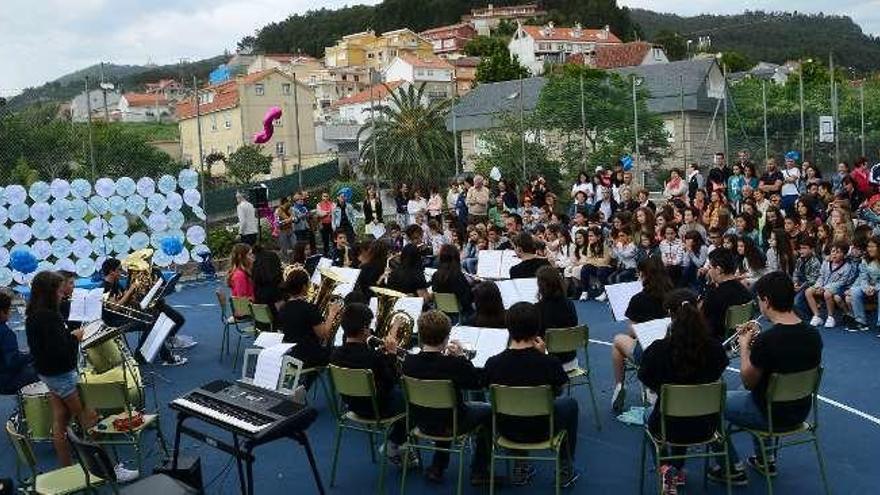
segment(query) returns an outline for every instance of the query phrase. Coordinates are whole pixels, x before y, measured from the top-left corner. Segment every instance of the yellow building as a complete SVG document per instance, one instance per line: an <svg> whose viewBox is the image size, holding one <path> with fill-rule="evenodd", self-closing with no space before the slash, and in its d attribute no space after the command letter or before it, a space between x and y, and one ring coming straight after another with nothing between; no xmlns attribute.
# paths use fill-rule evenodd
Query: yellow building
<svg viewBox="0 0 880 495"><path fill-rule="evenodd" d="M269 108L277 106L282 109L282 117L275 121L274 135L270 141L263 145L264 152L273 157L272 176L281 175L294 171L300 151L304 157L315 153L316 145L313 117L315 98L308 86L276 68L244 76L200 90L198 108L193 99L182 100L177 106L183 160L199 164L199 120L201 124L201 138L203 155L219 152L228 156L244 144L252 144L254 135L263 129L263 118ZM226 171L221 161L212 168L213 175L223 175ZM298 131L296 122L297 114L299 122Z"/></svg>
<svg viewBox="0 0 880 495"><path fill-rule="evenodd" d="M384 68L398 55L411 54L421 58L430 58L433 54L433 46L431 42L409 29L404 28L383 33L377 37L373 31L366 31L345 36L334 46L325 48L325 63L327 67L355 67L360 66L380 70Z"/></svg>

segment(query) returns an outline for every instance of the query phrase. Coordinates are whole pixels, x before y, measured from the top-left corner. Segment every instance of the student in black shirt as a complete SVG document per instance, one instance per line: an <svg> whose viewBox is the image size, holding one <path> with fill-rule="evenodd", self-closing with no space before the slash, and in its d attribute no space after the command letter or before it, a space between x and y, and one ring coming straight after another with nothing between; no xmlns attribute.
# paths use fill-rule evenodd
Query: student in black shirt
<svg viewBox="0 0 880 495"><path fill-rule="evenodd" d="M552 266L546 258L541 258L537 256L537 246L535 241L531 235L521 231L514 240L516 253L522 262L510 268L510 279L527 278L535 278L538 269L544 266Z"/></svg>
<svg viewBox="0 0 880 495"><path fill-rule="evenodd" d="M673 285L661 260L655 257L649 257L639 262L638 267L639 277L643 286L643 290L633 296L628 305L625 315L629 320L631 324L645 322L666 317L667 313L663 308L663 302L667 293L672 290ZM615 335L613 342L612 355L612 364L615 382L612 395L612 411L621 412L624 404L625 392L623 385L625 370L625 362L628 357L638 365L643 351L636 338L631 326L627 332Z"/></svg>
<svg viewBox="0 0 880 495"><path fill-rule="evenodd" d="M753 300L753 296L740 281L736 274L737 264L737 256L732 250L722 247L712 251L708 257L707 274L712 283L707 287L700 304L701 310L709 325L711 335L722 342L726 337L725 318L729 307L747 303Z"/></svg>
<svg viewBox="0 0 880 495"><path fill-rule="evenodd" d="M310 282L308 274L304 269L293 269L287 275L284 288L289 297L282 305L279 311L279 320L284 337L282 342L296 344L293 350L293 356L302 361L304 368L326 365L329 361L330 353L330 347L324 343L333 341L335 327L331 324L337 317L341 309L340 304L330 304L326 320L317 306L306 299Z"/></svg>
<svg viewBox="0 0 880 495"><path fill-rule="evenodd" d="M573 302L566 297L562 278L556 268L550 266L540 267L537 273L538 293L538 301L536 305L540 313L540 322L539 337L544 338L547 329L569 328L578 325L578 317ZM554 355L564 364L577 358L577 352L568 352Z"/></svg>
<svg viewBox="0 0 880 495"><path fill-rule="evenodd" d="M455 295L460 307L462 317L466 318L473 313L473 294L470 284L462 271L460 253L457 247L450 244L446 244L441 247L438 258L439 262L437 270L432 276L431 285L434 293L451 293Z"/></svg>
<svg viewBox="0 0 880 495"><path fill-rule="evenodd" d="M488 360L485 369L487 383L491 385L520 386L533 386L550 385L558 396L568 381L568 377L557 357L546 354L546 349L543 339L538 336L540 325L540 313L534 304L519 301L507 311L507 327L510 337L509 348ZM558 397L554 404L554 430L566 432L564 449L568 455L563 455L564 460L561 484L566 487L571 486L580 475L570 462L574 460L578 425L578 404L573 397ZM546 440L548 435L546 418L528 418L500 417L497 424L500 434L516 442L536 442ZM520 462L514 470L514 483L521 482L524 476L527 481L531 470Z"/></svg>
<svg viewBox="0 0 880 495"><path fill-rule="evenodd" d="M283 277L281 261L277 253L257 245L253 250L254 260L252 266L252 275L254 290L254 304L267 304L273 317L273 321L278 322L278 309L284 298L281 288ZM261 330L272 330L268 328Z"/></svg>
<svg viewBox="0 0 880 495"><path fill-rule="evenodd" d="M344 334L344 344L333 351L330 360L331 364L341 367L353 369L367 369L372 370L379 413L383 419L405 412L405 404L401 389L398 386L398 375L396 366L397 354L396 336L398 327L393 326L384 340L384 347L376 351L367 345L367 339L370 335L370 325L373 318L372 312L365 304L359 303L346 304L342 312L341 323ZM389 442L385 451L389 461L396 465L401 463L399 446L405 441L405 423L401 420L394 424L389 434ZM362 417L373 418L374 414L371 398L342 396L343 401L349 410Z"/></svg>
<svg viewBox="0 0 880 495"><path fill-rule="evenodd" d="M654 435L659 437L661 433L661 415L659 406L662 402L662 386L666 384L685 385L705 384L718 381L729 361L720 341L711 337L704 318L697 305L697 296L689 289L677 289L668 294L664 303L664 308L672 319L666 337L653 343L643 352L638 375L643 384L655 393L658 397L648 419L648 427ZM719 423L719 419L716 415L693 418L669 418L666 422L666 440L675 443L694 443L711 438ZM659 475L663 478L664 488L675 488L676 477L683 478L684 459L670 461L659 467ZM684 455L686 448L672 448L672 455Z"/></svg>
<svg viewBox="0 0 880 495"><path fill-rule="evenodd" d="M463 434L481 428L476 439L476 446L471 465L471 484L482 484L488 482L488 472L491 420L491 406L481 402L464 402L462 390L474 390L482 388L481 374L465 356L459 342L449 342L451 327L450 318L440 311L434 310L422 314L418 320L419 335L421 344L421 353L406 356L403 367L403 374L409 377L426 380L451 380L456 390L458 411L458 434ZM444 411L411 407L410 425L419 427L422 431L440 436L452 435L452 416ZM450 457L449 452L437 451L434 455L432 464L425 469L426 477L433 482L441 482ZM438 442L439 447L448 448L448 443Z"/></svg>
<svg viewBox="0 0 880 495"><path fill-rule="evenodd" d="M794 289L790 277L781 272L771 272L761 277L753 286L761 313L772 323L772 327L755 335L754 324L745 326L739 333L740 372L744 390L729 391L726 398L725 417L733 426L761 429L768 427L766 394L770 376L774 373L795 373L819 367L821 363L823 343L819 332L813 327L803 322L793 311ZM795 427L806 419L812 407L811 396L800 400L773 404L773 428L780 432ZM736 465L732 468L731 481L736 484L746 484L748 479L731 442L727 441L727 446L731 463ZM775 458L761 459L758 442L754 438L756 455L748 457L748 464L762 473L766 465L772 476L776 473ZM724 467L715 465L708 474L710 479L724 482Z"/></svg>
<svg viewBox="0 0 880 495"><path fill-rule="evenodd" d="M393 269L389 275L385 286L390 289L409 294L414 294L426 300L430 300L430 295L427 289L429 285L425 277L421 254L418 249L414 244L409 244L401 250L400 263Z"/></svg>
<svg viewBox="0 0 880 495"><path fill-rule="evenodd" d="M352 248L349 244L348 235L346 231L340 228L334 232L334 244L329 251L328 256L332 261L332 265L338 267L354 267L356 262L354 252Z"/></svg>
<svg viewBox="0 0 880 495"><path fill-rule="evenodd" d="M18 343L15 333L10 329L7 323L11 312L11 298L9 294L0 289L0 395L9 395L16 394L23 386L39 381L33 366L33 356L19 350Z"/></svg>
<svg viewBox="0 0 880 495"><path fill-rule="evenodd" d="M467 325L488 328L506 328L506 313L498 286L494 282L486 281L478 284L473 290L475 313L469 318L465 319Z"/></svg>
<svg viewBox="0 0 880 495"><path fill-rule="evenodd" d="M364 248L360 252L358 256L360 264L360 271L353 290L361 292L370 297L373 295L371 287L379 285L379 281L386 269L388 258L388 244L380 240L373 240Z"/></svg>

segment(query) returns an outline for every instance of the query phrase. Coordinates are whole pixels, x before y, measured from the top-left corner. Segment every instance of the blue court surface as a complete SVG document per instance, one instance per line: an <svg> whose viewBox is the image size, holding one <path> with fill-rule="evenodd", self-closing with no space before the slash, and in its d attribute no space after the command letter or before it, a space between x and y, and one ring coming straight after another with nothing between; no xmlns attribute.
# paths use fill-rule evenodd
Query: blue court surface
<svg viewBox="0 0 880 495"><path fill-rule="evenodd" d="M880 494L880 381L876 370L880 359L880 340L874 332L857 334L823 329L825 373L821 389L823 399L819 409L819 431L832 492L840 494ZM583 476L567 493L637 493L642 429L617 422L610 410L611 367L609 342L624 325L613 320L607 303L587 302L577 304L581 322L591 329L590 362L593 370L602 429L597 431L586 387L577 387L574 393L581 405L576 464ZM217 378L234 379L239 374L231 369L231 357L219 362L221 326L212 284L186 286L169 299L188 319L182 333L192 335L201 343L186 352L190 362L183 367L169 368L156 366L145 369L156 373L163 429L169 441L173 440L175 414L166 407L169 401L206 382ZM366 436L349 431L344 438L335 488L328 487L335 424L320 392L315 403L320 416L308 431L328 493L372 493L375 489L379 467L371 463ZM294 442L284 439L256 449L255 490L258 494L317 493L303 450ZM803 494L822 493L815 454L810 446L797 446L783 451L778 464L779 473L773 485L776 493ZM202 444L183 439L182 455L200 456L207 494L237 493L239 489L235 465L229 456ZM407 477L408 493L454 494L456 466L454 457L444 485L429 484L418 473ZM497 487L499 493L552 493L552 468L539 462L538 474L529 487ZM14 452L5 439L0 442L0 477L14 476ZM689 478L685 493L706 493L702 485L702 463L691 461L688 465ZM751 470L749 487L734 488L734 493L766 493L762 476ZM56 466L50 443L35 446L43 469ZM386 487L389 494L399 492L400 471L392 466L387 470ZM159 460L160 455L150 432L145 440L149 467ZM6 419L14 409L14 397L0 397L0 414ZM735 438L740 453L751 453L751 440L740 434ZM725 374L729 388L739 388L739 375L732 371ZM486 493L489 488L471 488L465 480L465 493ZM709 483L708 493L724 493L723 487ZM657 491L653 475L648 475L646 489ZM633 389L627 402L631 405L637 395ZM18 335L20 345L24 345L25 337L22 331Z"/></svg>

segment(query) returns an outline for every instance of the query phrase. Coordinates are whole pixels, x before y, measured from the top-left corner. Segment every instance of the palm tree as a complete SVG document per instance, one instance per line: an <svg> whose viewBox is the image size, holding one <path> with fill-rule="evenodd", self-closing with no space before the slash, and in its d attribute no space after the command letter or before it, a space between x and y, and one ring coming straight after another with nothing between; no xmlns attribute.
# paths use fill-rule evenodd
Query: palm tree
<svg viewBox="0 0 880 495"><path fill-rule="evenodd" d="M428 101L424 96L425 82L417 87L409 85L390 92L391 102L376 109L375 119L361 127L357 136L366 135L360 154L361 162L367 164L366 170L373 175L378 167L378 176L396 182L403 181L425 185L444 180L453 173L453 135L446 129L445 119L453 101L449 99Z"/></svg>

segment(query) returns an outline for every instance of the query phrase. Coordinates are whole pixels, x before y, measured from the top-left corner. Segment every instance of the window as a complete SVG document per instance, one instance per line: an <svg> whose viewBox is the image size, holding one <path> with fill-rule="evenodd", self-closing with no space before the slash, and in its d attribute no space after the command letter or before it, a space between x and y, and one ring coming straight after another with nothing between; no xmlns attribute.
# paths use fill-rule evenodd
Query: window
<svg viewBox="0 0 880 495"><path fill-rule="evenodd" d="M275 146L276 154L278 156L284 156L285 154L285 143L282 141L278 141Z"/></svg>
<svg viewBox="0 0 880 495"><path fill-rule="evenodd" d="M233 146L231 145L227 145L226 150L226 155L228 156L232 154L233 152Z"/></svg>
<svg viewBox="0 0 880 495"><path fill-rule="evenodd" d="M273 125L276 127L283 127L283 118L278 118L273 121Z"/></svg>
<svg viewBox="0 0 880 495"><path fill-rule="evenodd" d="M232 126L231 114L229 112L225 112L227 113L224 113L224 127L229 130Z"/></svg>
<svg viewBox="0 0 880 495"><path fill-rule="evenodd" d="M354 80L355 82L359 82L359 77L358 75L354 75Z"/></svg>
<svg viewBox="0 0 880 495"><path fill-rule="evenodd" d="M217 118L216 114L212 114L211 116L210 114L210 123L211 131L217 131L218 127L217 126Z"/></svg>
<svg viewBox="0 0 880 495"><path fill-rule="evenodd" d="M432 77L430 76L434 76L434 70L430 69L428 69L427 72L427 76Z"/></svg>
<svg viewBox="0 0 880 495"><path fill-rule="evenodd" d="M341 76L341 80L343 81L347 81L347 76L348 75L344 74Z"/></svg>
<svg viewBox="0 0 880 495"><path fill-rule="evenodd" d="M309 83L310 85L314 85L317 83L317 79L315 75L310 75L309 78Z"/></svg>
<svg viewBox="0 0 880 495"><path fill-rule="evenodd" d="M291 93L291 84L289 83L286 83L282 84L282 93L285 95L290 95Z"/></svg>
<svg viewBox="0 0 880 495"><path fill-rule="evenodd" d="M445 99L448 97L447 92L443 91L428 91L426 96L430 99L434 100L439 99Z"/></svg>
<svg viewBox="0 0 880 495"><path fill-rule="evenodd" d="M265 89L263 84L262 83L258 83L256 84L255 85L255 94L258 96L263 96L265 93Z"/></svg>
<svg viewBox="0 0 880 495"><path fill-rule="evenodd" d="M675 121L671 120L666 120L662 123L667 136L668 142L672 143L675 142Z"/></svg>

